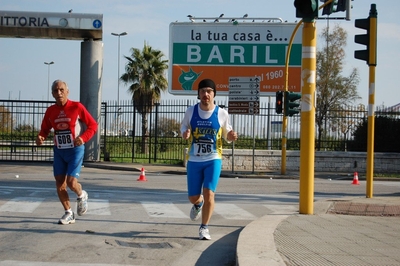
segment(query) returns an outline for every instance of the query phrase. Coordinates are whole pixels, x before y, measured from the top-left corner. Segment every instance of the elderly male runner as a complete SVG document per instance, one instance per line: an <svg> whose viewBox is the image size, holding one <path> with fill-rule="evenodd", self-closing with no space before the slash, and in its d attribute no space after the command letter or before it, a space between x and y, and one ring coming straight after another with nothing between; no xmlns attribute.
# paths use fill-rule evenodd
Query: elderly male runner
<svg viewBox="0 0 400 266"><path fill-rule="evenodd" d="M97 130L98 124L83 105L79 102L68 100L69 90L67 84L61 80L55 80L52 85L52 95L57 102L46 110L41 126L41 130L36 139L36 145L42 145L52 129L54 129L54 154L53 171L56 182L57 193L60 201L64 208L65 213L59 221L59 224L70 224L75 223L75 215L71 208L67 187L77 194L77 214L82 215L86 213L88 206L88 193L82 187L78 180L82 165L84 155L85 143L93 137Z"/></svg>

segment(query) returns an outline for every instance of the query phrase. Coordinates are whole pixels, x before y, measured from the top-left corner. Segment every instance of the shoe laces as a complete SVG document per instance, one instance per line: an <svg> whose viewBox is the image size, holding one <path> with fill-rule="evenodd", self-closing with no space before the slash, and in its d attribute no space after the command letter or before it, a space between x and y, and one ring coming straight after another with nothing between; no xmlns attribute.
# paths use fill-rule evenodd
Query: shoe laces
<svg viewBox="0 0 400 266"><path fill-rule="evenodd" d="M204 227L200 227L199 231L202 232L208 232L209 231L208 228Z"/></svg>
<svg viewBox="0 0 400 266"><path fill-rule="evenodd" d="M69 216L72 217L73 217L73 213L69 212L65 212L65 213L62 217L62 219L65 219L69 217Z"/></svg>

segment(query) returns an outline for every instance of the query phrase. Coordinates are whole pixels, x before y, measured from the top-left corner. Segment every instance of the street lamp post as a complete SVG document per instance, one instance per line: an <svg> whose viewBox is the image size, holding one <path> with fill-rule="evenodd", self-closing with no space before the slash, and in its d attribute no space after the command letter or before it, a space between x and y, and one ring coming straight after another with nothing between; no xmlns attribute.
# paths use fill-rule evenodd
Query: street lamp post
<svg viewBox="0 0 400 266"><path fill-rule="evenodd" d="M127 35L127 32L123 32L118 34L116 33L110 33L114 36L117 36L118 38L118 75L117 92L117 105L119 105L119 86L120 70L120 37L123 36Z"/></svg>
<svg viewBox="0 0 400 266"><path fill-rule="evenodd" d="M51 94L50 91L50 65L54 64L54 62L52 61L50 62L44 62L44 65L45 63L48 67L48 86L47 97L47 101L49 101L49 94Z"/></svg>

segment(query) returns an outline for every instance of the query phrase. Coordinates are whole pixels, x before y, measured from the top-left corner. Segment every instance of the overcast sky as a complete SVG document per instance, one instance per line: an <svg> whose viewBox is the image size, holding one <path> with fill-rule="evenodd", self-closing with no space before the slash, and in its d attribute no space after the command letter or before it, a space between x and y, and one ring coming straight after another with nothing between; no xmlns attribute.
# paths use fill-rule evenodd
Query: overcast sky
<svg viewBox="0 0 400 266"><path fill-rule="evenodd" d="M111 33L128 32L127 36L121 37L120 74L124 71L124 55L130 56L129 50L133 47L141 49L146 42L155 49L162 50L169 60L169 24L176 21L181 22L189 21L187 15L198 17L217 17L222 13L227 17L241 18L246 12L250 18L281 18L290 22L297 20L292 0L240 0L205 0L201 1L179 0L166 1L162 0L141 1L133 0L84 0L59 0L55 1L41 0L0 0L0 10L15 11L50 12L68 12L71 8L74 13L86 13L103 14L103 32L104 54L102 100L117 100L118 64L118 37L112 36ZM50 81L62 79L68 82L71 91L70 98L79 101L80 67L80 49L81 41L73 41L0 38L0 99L46 100L48 89L48 66L43 63L54 61L50 68ZM365 62L354 59L354 50L361 50L365 47L354 43L354 35L365 32L354 27L354 19L368 17L371 3L375 3L378 11L378 48L377 55L375 104L391 106L400 102L398 95L399 86L395 80L397 73L396 62L400 62L400 25L397 12L400 8L400 1L377 0L373 2L362 0L352 0L351 21L341 20L331 20L329 25L340 24L348 33L345 66L345 77L353 67L357 67L362 78L357 90L362 99L359 103L368 104L369 69ZM120 84L120 100L128 100L131 96L126 92L127 87ZM317 20L317 28L321 29L327 25L327 20ZM162 99L169 99L175 97L166 93ZM343 17L345 13L341 12L331 15ZM316 49L321 49L323 44L319 41Z"/></svg>

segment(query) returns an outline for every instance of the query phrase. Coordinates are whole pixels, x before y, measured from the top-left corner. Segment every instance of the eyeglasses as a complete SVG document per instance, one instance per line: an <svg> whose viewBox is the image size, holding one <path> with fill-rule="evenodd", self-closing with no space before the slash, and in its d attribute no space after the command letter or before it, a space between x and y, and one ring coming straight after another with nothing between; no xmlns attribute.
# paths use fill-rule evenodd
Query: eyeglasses
<svg viewBox="0 0 400 266"><path fill-rule="evenodd" d="M212 89L204 88L199 90L201 91L199 92L204 93L208 93L209 94L215 90Z"/></svg>

